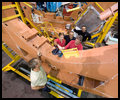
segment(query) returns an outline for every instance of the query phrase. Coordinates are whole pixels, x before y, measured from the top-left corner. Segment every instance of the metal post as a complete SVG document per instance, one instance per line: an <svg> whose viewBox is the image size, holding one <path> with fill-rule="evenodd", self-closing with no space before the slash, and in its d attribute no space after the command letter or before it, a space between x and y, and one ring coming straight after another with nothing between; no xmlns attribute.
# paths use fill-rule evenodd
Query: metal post
<svg viewBox="0 0 120 100"><path fill-rule="evenodd" d="M2 49L11 59L15 59L15 57L10 53L6 47L2 44Z"/></svg>
<svg viewBox="0 0 120 100"><path fill-rule="evenodd" d="M83 91L79 89L78 92L77 96L80 97L82 92Z"/></svg>
<svg viewBox="0 0 120 100"><path fill-rule="evenodd" d="M15 2L17 10L18 10L19 14L21 17L22 21L26 24L26 20L25 22L24 16L20 7L19 3L17 2Z"/></svg>
<svg viewBox="0 0 120 100"><path fill-rule="evenodd" d="M95 3L103 12L104 10L96 1Z"/></svg>
<svg viewBox="0 0 120 100"><path fill-rule="evenodd" d="M49 85L63 93L64 93L73 98L79 98L79 97L75 95L65 91L66 90L63 90L60 88L56 86L49 82L47 82L47 85Z"/></svg>
<svg viewBox="0 0 120 100"><path fill-rule="evenodd" d="M109 30L113 24L115 20L118 15L118 12L116 12L113 18L112 18L105 31L101 37L99 41L99 43L101 43L105 37Z"/></svg>

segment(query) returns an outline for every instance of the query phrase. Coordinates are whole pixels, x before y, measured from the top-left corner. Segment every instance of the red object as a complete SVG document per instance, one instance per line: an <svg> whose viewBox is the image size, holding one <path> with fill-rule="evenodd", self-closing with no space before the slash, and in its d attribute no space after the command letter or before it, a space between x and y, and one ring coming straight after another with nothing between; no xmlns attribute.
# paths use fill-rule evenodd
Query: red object
<svg viewBox="0 0 120 100"><path fill-rule="evenodd" d="M64 5L63 12L63 16L70 16L72 12L71 10L71 12L67 12L65 8L65 7ZM68 8L71 9L73 8L73 5L68 5Z"/></svg>
<svg viewBox="0 0 120 100"><path fill-rule="evenodd" d="M81 43L80 44L76 46L75 44L75 40L71 40L65 47L65 49L69 49L76 48L79 50L83 50L83 47Z"/></svg>
<svg viewBox="0 0 120 100"><path fill-rule="evenodd" d="M66 46L65 45L65 39L63 39L62 44L60 40L61 39L55 39L54 41L58 43L56 44L58 44L62 47Z"/></svg>

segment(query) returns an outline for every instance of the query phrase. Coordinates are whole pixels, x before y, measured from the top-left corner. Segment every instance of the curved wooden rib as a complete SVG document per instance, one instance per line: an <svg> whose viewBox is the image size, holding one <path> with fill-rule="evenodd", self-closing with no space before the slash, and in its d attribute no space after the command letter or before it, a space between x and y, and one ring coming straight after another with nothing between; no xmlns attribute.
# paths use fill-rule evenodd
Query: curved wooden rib
<svg viewBox="0 0 120 100"><path fill-rule="evenodd" d="M79 51L80 55L78 58L72 57L68 58L70 59L65 59L64 56L60 58L56 55L52 55L51 51L53 50L53 47L48 43L46 38L42 36L43 37L39 37L35 35L32 34L37 32L33 29L30 29L27 25L17 19L13 19L4 23L2 23L2 40L12 49L19 55L24 59L27 61L35 57L37 57L37 53L39 49L40 50L42 54L42 65L46 72L50 74L51 73L52 74L63 82L69 85L79 89L84 89L82 90L86 91L99 95L106 97L118 97L118 75L117 77L118 71L118 44L107 46L86 50ZM85 76L85 78L83 86L80 86L77 84L79 79L77 74ZM59 69L57 73L55 72L57 71L52 71L49 65L55 66ZM27 37L21 37L25 34L29 33L30 38L27 40L24 39ZM23 55L21 51L22 49L27 52L27 55ZM103 80L104 84L100 86L100 81L101 83ZM37 44L37 49L33 44L34 42L36 46ZM32 36L30 36L31 33Z"/></svg>

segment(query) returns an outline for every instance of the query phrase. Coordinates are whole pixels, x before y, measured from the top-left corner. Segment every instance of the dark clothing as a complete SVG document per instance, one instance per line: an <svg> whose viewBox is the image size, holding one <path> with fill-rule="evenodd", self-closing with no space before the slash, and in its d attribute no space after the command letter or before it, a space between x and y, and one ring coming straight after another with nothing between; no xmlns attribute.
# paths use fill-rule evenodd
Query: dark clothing
<svg viewBox="0 0 120 100"><path fill-rule="evenodd" d="M69 35L65 35L64 38L66 40L66 44L64 45L66 45L72 40L73 40L77 39L74 37L71 39L70 39Z"/></svg>
<svg viewBox="0 0 120 100"><path fill-rule="evenodd" d="M43 6L44 2L36 2L37 8L37 9L42 11L43 10L46 8Z"/></svg>
<svg viewBox="0 0 120 100"><path fill-rule="evenodd" d="M78 35L82 35L83 37L83 38L82 42L86 41L87 37L89 41L91 38L91 34L86 31L87 32L82 32L82 30L78 30L74 29L74 30Z"/></svg>
<svg viewBox="0 0 120 100"><path fill-rule="evenodd" d="M44 2L36 2L37 5L41 5L43 7Z"/></svg>

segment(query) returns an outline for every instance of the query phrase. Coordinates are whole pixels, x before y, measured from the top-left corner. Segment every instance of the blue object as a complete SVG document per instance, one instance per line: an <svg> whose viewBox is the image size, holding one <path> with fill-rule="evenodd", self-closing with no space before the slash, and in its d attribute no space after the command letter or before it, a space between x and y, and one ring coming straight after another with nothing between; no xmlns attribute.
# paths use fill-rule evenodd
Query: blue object
<svg viewBox="0 0 120 100"><path fill-rule="evenodd" d="M92 39L97 39L98 37L99 36L95 37Z"/></svg>
<svg viewBox="0 0 120 100"><path fill-rule="evenodd" d="M60 91L60 92L64 93L73 98L80 98L75 95L65 91L65 90L62 89L49 82L47 82L47 84Z"/></svg>
<svg viewBox="0 0 120 100"><path fill-rule="evenodd" d="M50 2L48 2L46 3L47 11L50 11Z"/></svg>
<svg viewBox="0 0 120 100"><path fill-rule="evenodd" d="M74 92L70 89L69 89L66 87L54 81L49 79L48 81L50 82L50 81L54 83L67 90L71 93L72 93Z"/></svg>
<svg viewBox="0 0 120 100"><path fill-rule="evenodd" d="M57 56L62 57L63 53L57 48L55 48L52 52L53 55L59 55Z"/></svg>
<svg viewBox="0 0 120 100"><path fill-rule="evenodd" d="M62 2L56 2L56 8L59 8L61 6Z"/></svg>
<svg viewBox="0 0 120 100"><path fill-rule="evenodd" d="M57 55L59 56L57 57L62 57L63 55L63 53L61 53Z"/></svg>
<svg viewBox="0 0 120 100"><path fill-rule="evenodd" d="M55 48L52 52L53 55L58 55L58 53L59 49L57 48Z"/></svg>
<svg viewBox="0 0 120 100"><path fill-rule="evenodd" d="M59 50L58 52L58 56L61 57L62 57L63 53Z"/></svg>
<svg viewBox="0 0 120 100"><path fill-rule="evenodd" d="M44 8L43 4L45 3L43 2L36 2L37 4L37 10L41 10L41 12Z"/></svg>
<svg viewBox="0 0 120 100"><path fill-rule="evenodd" d="M45 87L41 90L49 92L51 91L45 84Z"/></svg>
<svg viewBox="0 0 120 100"><path fill-rule="evenodd" d="M73 8L77 7L78 4L73 4ZM77 3L76 1L75 3Z"/></svg>
<svg viewBox="0 0 120 100"><path fill-rule="evenodd" d="M51 12L55 12L56 10L56 2L51 2L50 12L51 10Z"/></svg>
<svg viewBox="0 0 120 100"><path fill-rule="evenodd" d="M41 12L43 8L41 8L38 4L37 6L37 10L41 10Z"/></svg>
<svg viewBox="0 0 120 100"><path fill-rule="evenodd" d="M52 12L56 12L57 8L59 8L60 7L62 3L60 2L47 2L47 11Z"/></svg>

